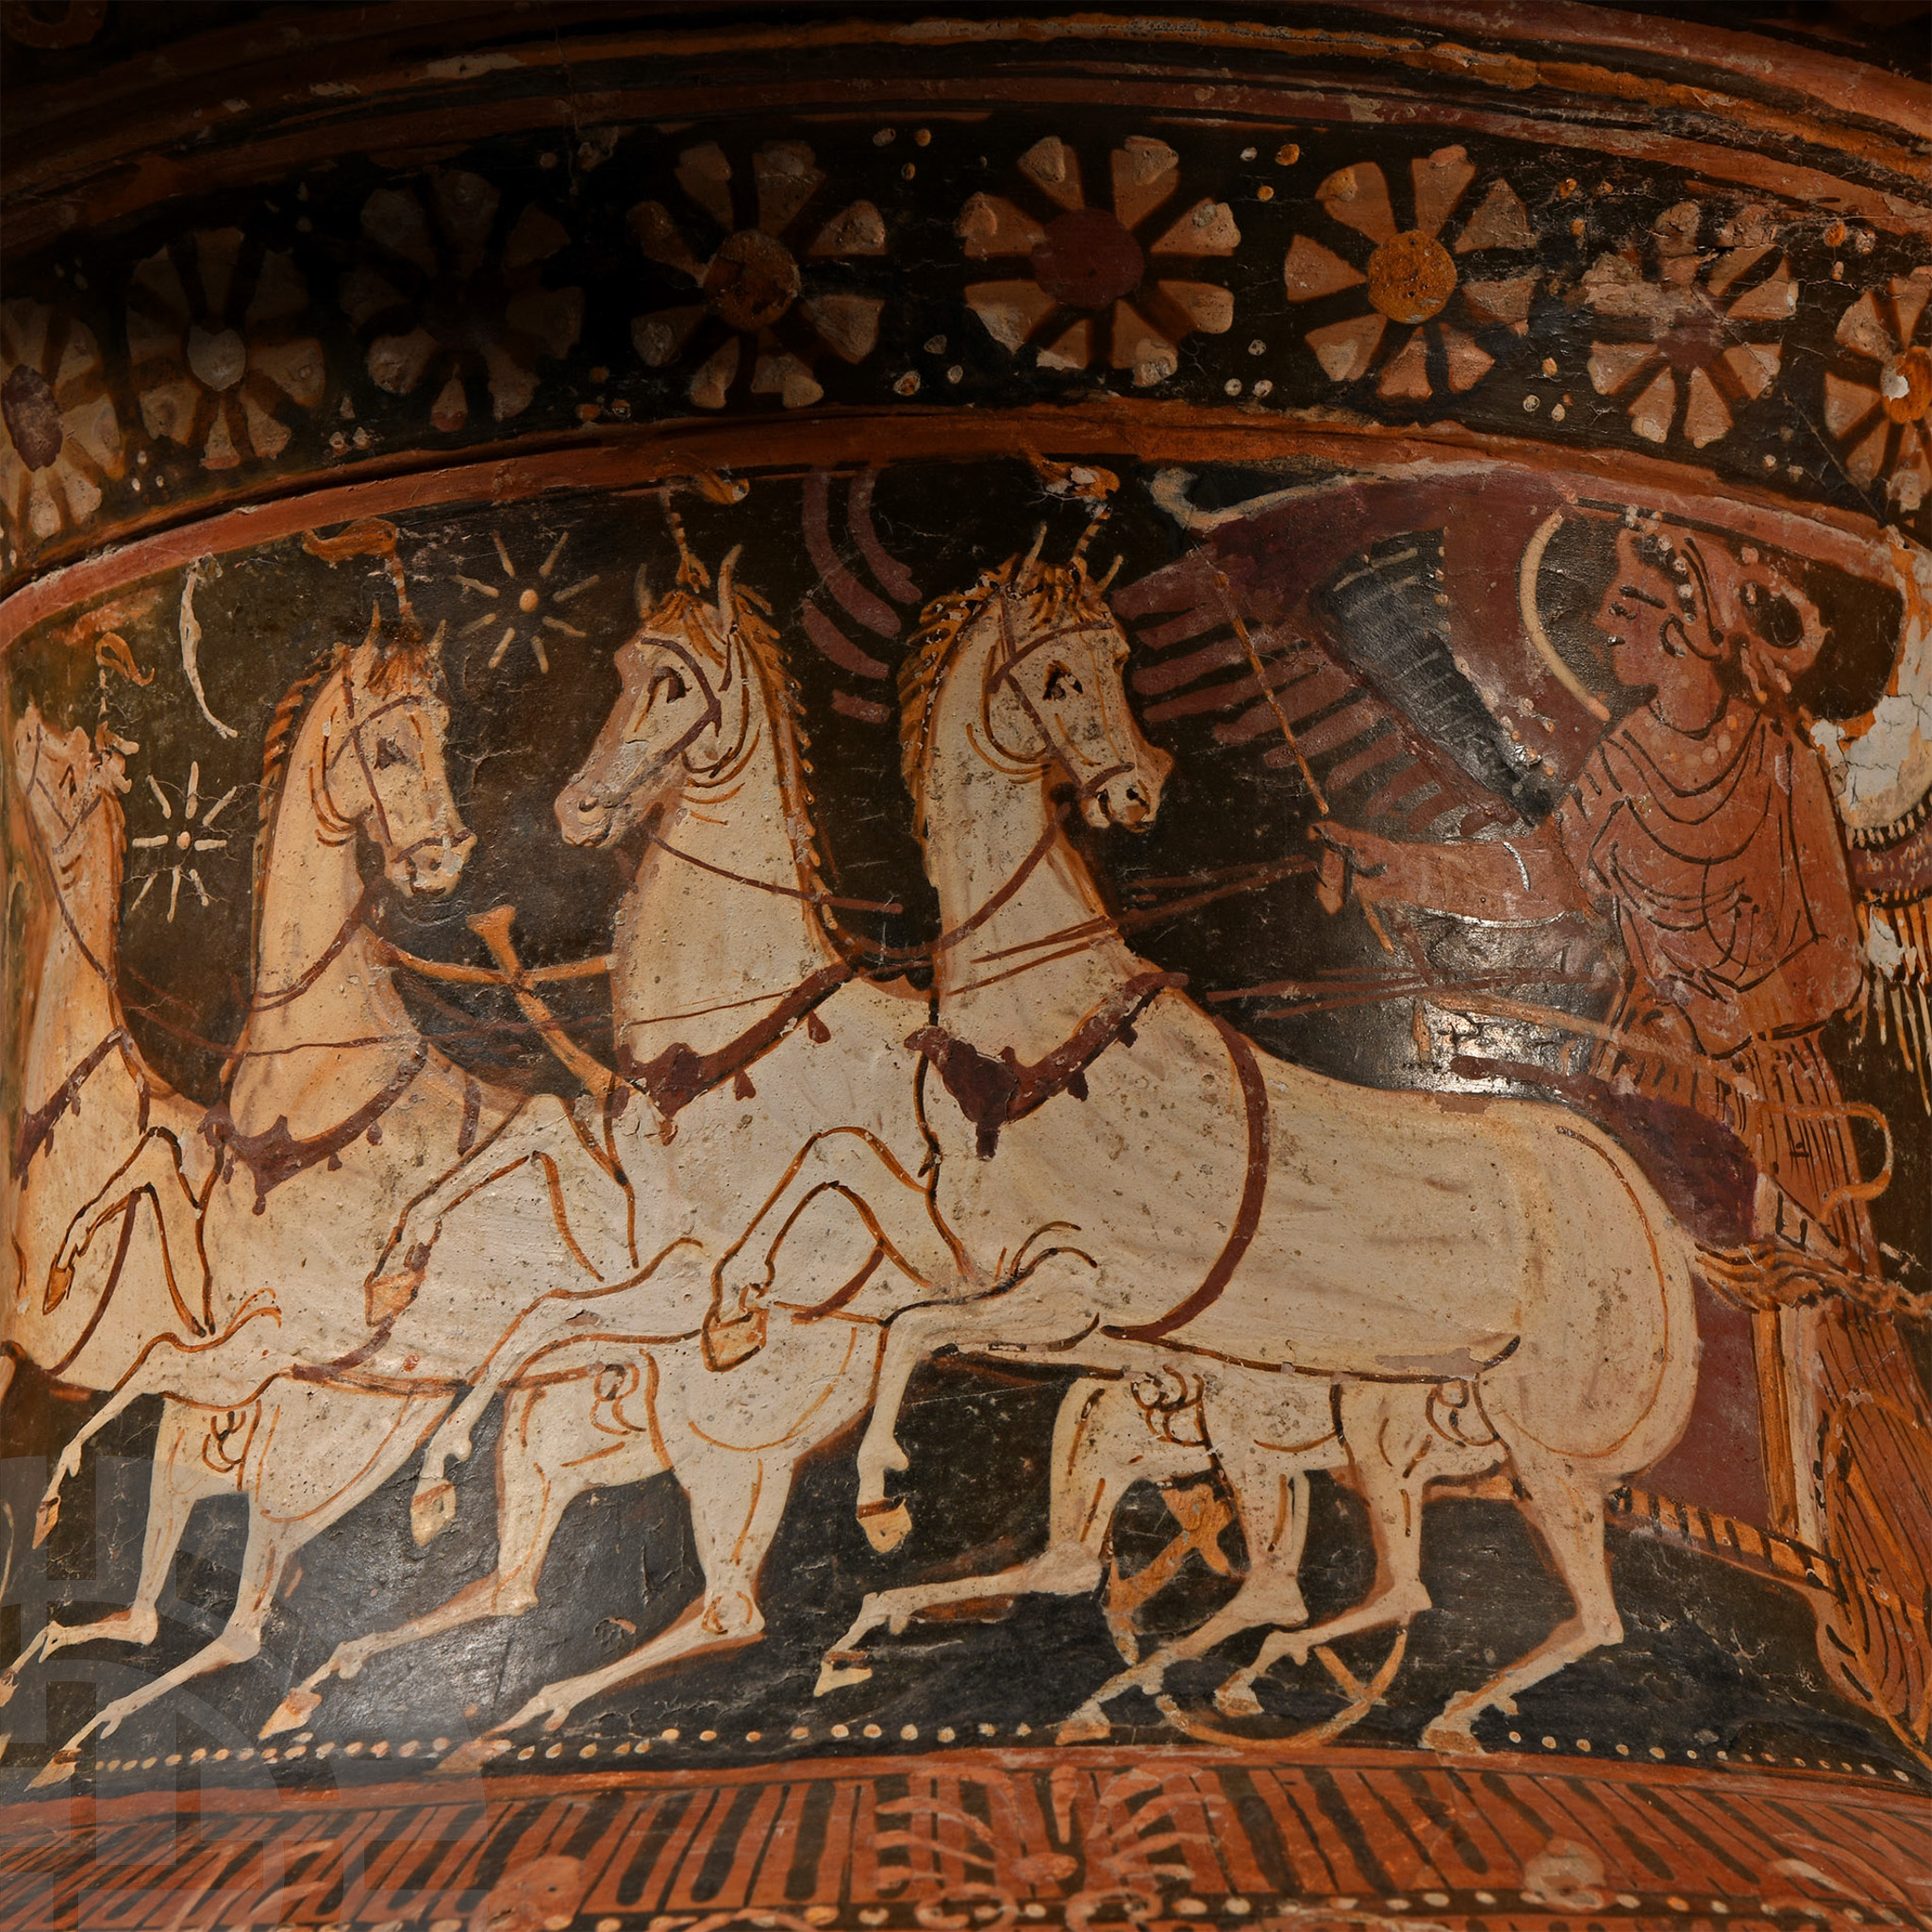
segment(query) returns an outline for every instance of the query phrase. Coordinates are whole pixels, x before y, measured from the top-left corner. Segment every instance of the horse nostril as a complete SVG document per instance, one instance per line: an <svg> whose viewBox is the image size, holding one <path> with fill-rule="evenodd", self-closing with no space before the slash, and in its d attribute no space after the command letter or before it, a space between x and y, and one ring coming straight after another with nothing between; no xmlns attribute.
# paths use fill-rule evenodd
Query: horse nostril
<svg viewBox="0 0 1932 1932"><path fill-rule="evenodd" d="M579 815L588 818L595 815L601 808L600 803L594 795L584 794L579 796L575 802L575 809Z"/></svg>

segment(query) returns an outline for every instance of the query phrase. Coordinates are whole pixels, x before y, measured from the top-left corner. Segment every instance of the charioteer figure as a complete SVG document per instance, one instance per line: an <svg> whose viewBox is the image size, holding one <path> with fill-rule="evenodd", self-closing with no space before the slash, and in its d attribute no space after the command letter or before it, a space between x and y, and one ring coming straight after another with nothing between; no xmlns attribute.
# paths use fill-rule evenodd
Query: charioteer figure
<svg viewBox="0 0 1932 1932"><path fill-rule="evenodd" d="M1546 823L1528 835L1422 843L1395 841L1330 822L1320 826L1365 905L1384 900L1480 919L1524 922L1584 912L1613 931L1628 965L1590 1073L1616 1093L1676 1103L1730 1130L1788 1202L1820 1224L1779 1231L1830 1249L1855 1273L1875 1279L1882 1266L1867 1204L1884 1184L1863 1178L1852 1122L1873 1110L1845 1101L1825 1047L1826 1025L1860 997L1865 976L1855 900L1828 782L1792 690L1827 641L1816 604L1775 561L1704 532L1655 522L1626 525L1618 536L1615 572L1595 616L1619 681L1648 696L1606 733ZM1916 1641L1905 1618L1932 1591L1932 1413L1890 1315L1840 1302L1757 1312L1751 1319L1771 1525L1836 1559L1844 1599L1822 1614L1820 1654L1860 1702L1908 1710Z"/></svg>

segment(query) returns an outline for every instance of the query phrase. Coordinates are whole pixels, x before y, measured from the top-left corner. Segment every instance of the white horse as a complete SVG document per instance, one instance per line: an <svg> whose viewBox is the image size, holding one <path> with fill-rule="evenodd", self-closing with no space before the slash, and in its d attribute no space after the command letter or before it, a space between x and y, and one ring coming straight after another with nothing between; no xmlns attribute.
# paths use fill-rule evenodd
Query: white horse
<svg viewBox="0 0 1932 1932"><path fill-rule="evenodd" d="M813 850L806 751L791 683L752 592L734 588L728 559L711 604L689 558L682 585L641 611L641 627L616 653L622 693L588 758L555 805L564 837L579 845L608 845L641 832L643 856L617 914L611 969L620 1082L557 1041L601 1091L578 1110L540 1095L407 1206L370 1285L375 1298L406 1298L425 1279L489 1271L467 1218L522 1171L541 1170L556 1205L564 1280L524 1311L427 1453L411 1518L420 1541L437 1534L455 1507L446 1458L467 1456L475 1421L509 1384L498 1456L498 1568L420 1618L344 1643L274 1714L270 1731L306 1722L329 1676L355 1674L372 1656L481 1618L522 1614L534 1605L545 1553L569 1502L584 1491L673 1472L688 1496L705 1591L679 1622L598 1671L540 1690L499 1731L545 1715L555 1726L583 1699L686 1657L755 1641L764 1629L758 1581L800 1459L862 1414L871 1397L882 1322L895 1307L946 1290L960 1263L928 1219L908 1250L891 1250L844 1213L805 1211L765 1358L743 1386L708 1365L702 1331L713 1258L764 1201L803 1138L833 1122L913 1182L930 1156L916 1096L919 1058L903 1043L924 1014L921 994L857 977L826 930L838 908Z"/></svg>
<svg viewBox="0 0 1932 1932"><path fill-rule="evenodd" d="M50 928L41 964L24 1068L25 1108L10 1159L6 1211L14 1273L0 1330L6 1344L65 1387L111 1391L155 1334L172 1329L195 1337L213 1333L208 1269L193 1235L173 1247L165 1232L175 1206L205 1186L213 1159L198 1131L202 1113L148 1069L129 1031L116 984L117 925L125 838L123 758L110 740L97 744L81 726L58 735L31 704L13 730L13 776L22 795ZM158 1505L179 1526L195 1500L225 1486L205 1456L212 1419L200 1413L171 1412L156 1450L173 1473ZM152 1642L166 1564L144 1566L133 1603L83 1633ZM19 1670L84 1636L49 1620L0 1678L0 1705L10 1698ZM100 1217L107 1231L77 1267L58 1263L63 1241L81 1208ZM142 1151L165 1173L122 1179L131 1157ZM15 1353L0 1354L0 1396L13 1376Z"/></svg>
<svg viewBox="0 0 1932 1932"><path fill-rule="evenodd" d="M612 966L621 1057L662 1070L644 1081L671 1110L669 1141L656 1112L634 1105L616 1114L615 1164L587 1150L579 1123L555 1100L541 1097L410 1208L391 1243L388 1282L408 1285L461 1234L464 1206L529 1160L557 1176L565 1244L582 1258L582 1280L526 1311L475 1387L432 1438L418 1492L417 1533L425 1541L446 1523L454 1493L442 1472L497 1392L509 1390L498 1450L499 1559L495 1572L406 1624L349 1640L278 1708L264 1735L308 1722L329 1676L354 1676L372 1657L484 1617L524 1614L535 1605L545 1551L575 1495L672 1469L689 1496L708 1587L681 1624L587 1678L547 1688L502 1729L545 1713L555 1722L594 1690L760 1630L757 1578L789 1484L790 1463L860 1413L870 1398L877 1339L825 1354L841 1323L875 1324L907 1299L901 1281L864 1285L881 1252L869 1226L857 1249L824 1214L792 1231L780 1311L750 1387L706 1365L693 1307L680 1316L662 1276L625 1279L640 1244L686 1237L715 1255L784 1172L776 1163L817 1124L895 1153L907 1182L930 1161L914 1092L919 1063L903 1040L926 1014L924 999L850 980L824 929L830 900L811 853L805 758L790 686L771 638L725 576L715 610L675 591L617 654L625 690L596 746L556 806L566 838L603 844L647 826L645 858L619 912ZM1223 1469L1243 1507L1251 1604L1266 1598L1273 1622L1305 1622L1298 1583L1308 1460L1341 1461L1324 1385L1275 1378L1262 1404L1274 1441L1216 1449L1199 1430L1199 1400L1174 1419L1160 1391L1188 1382L1147 1348L1126 1345L1122 1377L1081 1381L1064 1398L1052 1458L1049 1548L1018 1569L958 1585L915 1586L869 1600L821 1690L866 1674L853 1648L868 1628L974 1596L1090 1593L1110 1574L1106 1607L1118 1642L1133 1656L1132 1612L1193 1548L1217 1568L1219 1514L1206 1493L1171 1495L1185 1532L1143 1578L1111 1571L1111 1519L1136 1481L1171 1486ZM889 1253L900 1274L938 1288L958 1269L957 1255L914 1223L923 1249ZM808 1014L796 994L836 982ZM766 1506L752 1535L744 1513L754 1496ZM663 1203L677 1203L674 1224L652 1224ZM1095 705L1124 700L1097 686Z"/></svg>
<svg viewBox="0 0 1932 1932"><path fill-rule="evenodd" d="M717 1255L726 1228L742 1224L799 1122L874 1148L878 1135L854 1113L834 1042L863 1064L875 1091L911 1093L919 1063L900 1037L926 1009L897 995L858 1008L872 1032L827 1024L832 1038L787 1058L751 1002L753 1060L740 1046L713 1046L705 1064L714 1094L677 1113L668 1157L640 1109L619 1114L621 1168L587 1156L580 1128L557 1101L542 1099L413 1207L391 1241L389 1283L414 1281L468 1202L532 1158L558 1176L566 1243L584 1259L585 1280L526 1311L478 1383L431 1439L415 1519L425 1541L448 1518L447 1457L467 1457L473 1426L500 1391L511 1389L499 1447L499 1566L441 1607L395 1629L348 1640L275 1714L273 1730L307 1723L329 1675L354 1675L372 1656L480 1617L521 1614L534 1606L544 1552L568 1502L587 1489L637 1479L667 1466L658 1443L627 1442L612 1422L625 1400L647 1421L664 1390L703 1416L738 1400L767 1420L766 1438L796 1408L814 1421L795 1441L800 1454L865 1406L877 1348L842 1364L836 1392L815 1379L803 1345L822 1320L797 1271L814 1263L825 1290L879 1257L859 1199L866 1251L839 1247L823 1213L802 1233L809 1191L789 1214L784 1291L754 1391L708 1373L659 1277L598 1287L591 1257L614 1275L655 1201L703 1199L704 1218L676 1224ZM618 655L625 691L592 757L558 801L566 836L605 840L647 824L651 849L620 914L613 966L621 1049L665 1008L686 1026L703 987L749 959L780 958L808 986L837 962L820 919L827 895L804 845L811 823L784 672L749 612L727 619L722 586L718 613L675 596ZM1076 1384L1063 1400L1049 1473L1049 1541L1041 1555L1000 1574L870 1596L819 1681L822 1691L868 1674L858 1645L870 1630L974 1597L1091 1594L1112 1572L1106 1601L1117 1642L1133 1657L1132 1607L1193 1548L1220 1560L1197 1524L1138 1586L1110 1570L1112 1514L1136 1481L1171 1486L1218 1472L1233 1493L1250 1559L1238 1604L1102 1688L1069 1721L1069 1736L1105 1733L1101 1704L1131 1688L1158 1690L1165 1667L1248 1626L1307 1622L1297 1574L1306 1528L1307 1469L1346 1465L1326 1381L1169 1360L1155 1344L1122 1340L1109 1351L1107 1375ZM707 1601L688 1623L590 1677L548 1688L503 1729L547 1712L555 1724L584 1695L737 1632L768 1541L736 1536L741 1559L723 1570L707 1555ZM1117 675L1124 638L1097 605L1080 622L1098 633L1094 675L1058 695L1070 737L1124 743L1136 736ZM694 1445L670 1454L708 1551L733 1484L729 1428L709 1421ZM941 1287L960 1267L941 1230L913 1218L891 1257ZM746 1330L766 1336L770 1298L740 1324L712 1324L712 1341L742 1360ZM723 1127L733 1158L687 1169L688 1138ZM1158 808L1160 772L1121 788L1123 819ZM906 1187L930 1186L932 1165L908 1143L892 1166ZM1140 1390L1194 1389L1182 1429ZM890 1314L906 1293L882 1285L841 1313ZM763 725L747 727L721 694L762 695ZM756 1111L723 1086L737 1065L756 1073ZM882 1547L895 1539L889 1516L866 1524ZM1032 556L1007 565L1002 579L1041 571ZM1427 1390L1400 1391L1421 1414Z"/></svg>
<svg viewBox="0 0 1932 1932"><path fill-rule="evenodd" d="M95 1245L80 1271L56 1265L62 1243L80 1208L106 1193L130 1157L150 1134L164 1143L175 1166L175 1193L198 1191L213 1162L198 1133L202 1109L178 1095L145 1065L128 1030L116 982L117 924L125 827L119 798L127 786L121 754L110 741L97 746L82 726L57 735L31 704L13 733L13 775L23 798L51 928L37 979L22 1083L26 1102L9 1162L7 1223L14 1268L4 1324L4 1341L61 1383L84 1389L111 1389L150 1337L163 1327L211 1333L207 1266L191 1247L177 1274L160 1227L156 1191L145 1187L124 1195L112 1210L118 1238ZM10 1379L11 1355L0 1374Z"/></svg>
<svg viewBox="0 0 1932 1932"><path fill-rule="evenodd" d="M930 623L902 673L904 764L946 935L936 967L935 1023L918 1041L943 1085L925 1108L941 1156L932 1188L906 1188L848 1136L817 1136L723 1271L717 1347L755 1345L771 1241L806 1199L835 1189L897 1244L935 1212L992 1291L906 1310L889 1328L874 1410L859 1453L860 1513L885 1540L905 1534L906 1508L886 1497L887 1473L907 1466L892 1429L912 1370L937 1349L1116 1369L1124 1344L1156 1344L1222 1364L1332 1380L1338 1419L1376 1536L1379 1574L1365 1603L1328 1623L1272 1639L1263 1655L1296 1657L1350 1632L1406 1624L1429 1602L1420 1577L1420 1508L1429 1482L1505 1467L1576 1609L1527 1656L1449 1705L1425 1734L1432 1744L1469 1746L1474 1718L1595 1648L1622 1640L1604 1544L1605 1496L1670 1449L1687 1423L1697 1366L1689 1241L1623 1150L1568 1111L1524 1102L1357 1089L1261 1055L1126 948L1063 828L1054 786L1068 784L1090 824L1145 822L1166 765L1121 708L1093 707L1082 692L1117 682L1125 646L1081 572L1007 573Z"/></svg>
<svg viewBox="0 0 1932 1932"><path fill-rule="evenodd" d="M43 1536L87 1440L141 1396L167 1397L142 1564L144 1620L113 1619L55 1632L45 1648L106 1637L152 1641L151 1603L198 1495L239 1489L249 1500L249 1530L237 1601L222 1633L183 1663L106 1707L56 1755L40 1782L68 1774L82 1743L190 1678L254 1656L275 1594L295 1552L374 1491L418 1450L427 1428L485 1354L446 1308L415 1333L366 1306L364 1277L421 1170L452 1166L508 1114L512 1104L438 1055L409 1023L380 941L363 922L368 897L356 857L363 840L376 847L391 883L415 895L447 891L474 844L450 794L441 752L447 723L432 652L417 642L390 643L374 622L364 643L339 646L285 697L268 734L258 858L256 988L225 1101L202 1126L218 1158L199 1196L185 1191L173 1136L156 1127L93 1207L82 1210L56 1265L78 1268L132 1190L150 1189L176 1260L201 1246L214 1288L208 1327L172 1322L150 1335L134 1367L59 1457L42 1512Z"/></svg>

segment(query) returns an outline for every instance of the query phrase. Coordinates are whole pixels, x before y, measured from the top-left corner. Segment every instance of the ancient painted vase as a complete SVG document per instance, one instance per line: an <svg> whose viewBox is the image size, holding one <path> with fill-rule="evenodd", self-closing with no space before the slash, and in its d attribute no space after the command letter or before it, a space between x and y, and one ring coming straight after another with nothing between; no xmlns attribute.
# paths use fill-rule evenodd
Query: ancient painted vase
<svg viewBox="0 0 1932 1932"><path fill-rule="evenodd" d="M1919 1924L1932 1912L1932 92L1922 4L1740 11L1369 1L1205 15L911 10L8 6L7 292L0 305L6 789L6 1289L0 1322L0 1921L9 1926L724 1932L728 1927Z"/></svg>

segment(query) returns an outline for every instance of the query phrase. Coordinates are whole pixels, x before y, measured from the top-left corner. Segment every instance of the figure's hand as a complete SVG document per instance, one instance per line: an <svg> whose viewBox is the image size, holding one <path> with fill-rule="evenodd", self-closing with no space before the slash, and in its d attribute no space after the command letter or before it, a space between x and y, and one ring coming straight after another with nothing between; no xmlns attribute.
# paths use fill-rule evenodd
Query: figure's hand
<svg viewBox="0 0 1932 1932"><path fill-rule="evenodd" d="M1352 886L1364 904L1373 904L1382 896L1374 882L1386 876L1399 848L1391 841L1376 834L1324 819L1313 825L1309 834L1324 845L1317 892L1324 909L1331 914L1341 912Z"/></svg>

